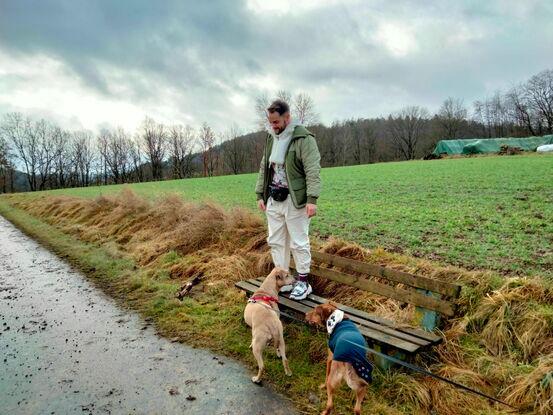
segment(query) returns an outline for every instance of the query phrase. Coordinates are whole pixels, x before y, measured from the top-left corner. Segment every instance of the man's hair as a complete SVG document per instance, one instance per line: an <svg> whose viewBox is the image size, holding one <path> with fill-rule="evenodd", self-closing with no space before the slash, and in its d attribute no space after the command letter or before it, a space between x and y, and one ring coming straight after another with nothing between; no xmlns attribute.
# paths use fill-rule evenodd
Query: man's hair
<svg viewBox="0 0 553 415"><path fill-rule="evenodd" d="M290 111L290 107L289 106L284 100L278 99L274 101L273 101L271 105L266 110L270 113L278 112L278 114L282 116L284 114Z"/></svg>

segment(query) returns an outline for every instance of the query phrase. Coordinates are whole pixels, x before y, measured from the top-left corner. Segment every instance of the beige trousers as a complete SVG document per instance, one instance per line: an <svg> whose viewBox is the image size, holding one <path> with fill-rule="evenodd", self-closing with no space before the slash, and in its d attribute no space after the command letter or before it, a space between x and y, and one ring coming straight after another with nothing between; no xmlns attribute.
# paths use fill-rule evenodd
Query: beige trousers
<svg viewBox="0 0 553 415"><path fill-rule="evenodd" d="M308 236L310 220L307 215L305 207L300 209L295 208L289 194L287 198L284 202L278 202L270 198L267 203L266 212L268 223L268 236L267 241L270 248L274 265L288 270L290 263L290 252L292 253L296 267L297 273L309 273L311 260L309 234Z"/></svg>

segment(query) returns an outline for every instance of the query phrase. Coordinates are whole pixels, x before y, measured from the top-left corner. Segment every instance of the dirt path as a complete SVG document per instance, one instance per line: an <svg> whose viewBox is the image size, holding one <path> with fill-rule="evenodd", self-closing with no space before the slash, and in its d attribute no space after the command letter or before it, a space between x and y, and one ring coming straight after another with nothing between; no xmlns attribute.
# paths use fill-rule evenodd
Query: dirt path
<svg viewBox="0 0 553 415"><path fill-rule="evenodd" d="M133 313L121 309L110 299L93 287L83 276L15 228L0 216L0 414L7 414L220 414L294 414L294 410L286 400L266 387L252 385L249 371L234 361L160 338L151 326Z"/></svg>

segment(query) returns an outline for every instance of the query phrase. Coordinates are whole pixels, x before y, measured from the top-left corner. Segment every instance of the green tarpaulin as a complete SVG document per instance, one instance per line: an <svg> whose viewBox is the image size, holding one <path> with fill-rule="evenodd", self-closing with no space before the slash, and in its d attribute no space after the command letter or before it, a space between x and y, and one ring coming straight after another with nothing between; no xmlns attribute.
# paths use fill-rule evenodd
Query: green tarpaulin
<svg viewBox="0 0 553 415"><path fill-rule="evenodd" d="M538 146L546 144L553 144L553 135L545 135L547 136L516 138L501 138L479 139L441 140L437 144L433 154L437 155L444 154L474 154L499 152L502 145L507 145L510 147L518 147L525 151L535 151Z"/></svg>

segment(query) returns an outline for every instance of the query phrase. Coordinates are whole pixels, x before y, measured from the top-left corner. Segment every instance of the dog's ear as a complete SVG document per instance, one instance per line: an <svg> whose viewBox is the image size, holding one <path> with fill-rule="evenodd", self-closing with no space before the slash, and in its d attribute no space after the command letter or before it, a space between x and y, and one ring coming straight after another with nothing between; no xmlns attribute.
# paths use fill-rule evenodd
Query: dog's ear
<svg viewBox="0 0 553 415"><path fill-rule="evenodd" d="M337 308L335 304L331 302L328 302L321 305L321 316L324 322L325 321L330 317L330 316Z"/></svg>
<svg viewBox="0 0 553 415"><path fill-rule="evenodd" d="M323 326L324 325L326 324L326 321L329 315L327 312L327 311L324 306L325 305L320 305L322 306L318 307L318 314L321 320Z"/></svg>

